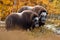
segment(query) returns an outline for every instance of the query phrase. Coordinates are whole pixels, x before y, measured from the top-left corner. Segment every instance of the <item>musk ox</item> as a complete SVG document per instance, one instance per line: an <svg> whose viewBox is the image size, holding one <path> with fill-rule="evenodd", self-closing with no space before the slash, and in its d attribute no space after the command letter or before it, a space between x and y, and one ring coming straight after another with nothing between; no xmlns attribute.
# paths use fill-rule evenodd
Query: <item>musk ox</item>
<svg viewBox="0 0 60 40"><path fill-rule="evenodd" d="M39 24L40 26L45 24L46 18L47 18L47 14L48 14L46 9L44 7L37 5L33 7L29 6L24 6L18 10L18 14L19 13L25 10L31 10L35 12L39 15Z"/></svg>
<svg viewBox="0 0 60 40"><path fill-rule="evenodd" d="M25 29L25 30L30 29L31 26L33 30L35 26L39 26L39 19L38 15L34 12L30 10L24 10L23 12L19 13L13 13L8 16L7 17L5 23L6 21L6 29L8 30L15 27L15 25L19 26L20 28Z"/></svg>

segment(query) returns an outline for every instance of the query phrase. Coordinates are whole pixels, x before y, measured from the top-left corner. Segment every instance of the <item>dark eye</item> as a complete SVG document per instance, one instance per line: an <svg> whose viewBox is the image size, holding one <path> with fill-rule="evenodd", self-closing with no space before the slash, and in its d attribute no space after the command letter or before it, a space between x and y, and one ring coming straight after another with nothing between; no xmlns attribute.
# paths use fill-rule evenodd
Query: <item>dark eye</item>
<svg viewBox="0 0 60 40"><path fill-rule="evenodd" d="M38 20L33 20L36 21Z"/></svg>

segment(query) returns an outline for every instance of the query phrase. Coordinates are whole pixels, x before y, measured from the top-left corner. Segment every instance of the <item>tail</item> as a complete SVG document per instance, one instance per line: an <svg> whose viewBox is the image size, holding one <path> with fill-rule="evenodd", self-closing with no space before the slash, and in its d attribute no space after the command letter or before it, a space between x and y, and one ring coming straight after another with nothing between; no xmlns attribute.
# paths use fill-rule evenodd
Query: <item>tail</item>
<svg viewBox="0 0 60 40"><path fill-rule="evenodd" d="M8 30L10 30L13 26L13 19L11 17L7 17L5 21L7 31Z"/></svg>

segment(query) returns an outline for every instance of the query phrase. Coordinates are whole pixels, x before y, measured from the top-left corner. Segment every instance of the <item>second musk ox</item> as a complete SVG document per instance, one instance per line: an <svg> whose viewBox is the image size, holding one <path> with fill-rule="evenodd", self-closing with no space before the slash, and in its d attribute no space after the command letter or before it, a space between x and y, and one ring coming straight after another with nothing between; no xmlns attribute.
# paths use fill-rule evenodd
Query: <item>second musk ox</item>
<svg viewBox="0 0 60 40"><path fill-rule="evenodd" d="M47 14L48 14L46 9L42 6L37 5L33 7L29 6L24 6L19 9L18 12L19 13L25 10L31 10L35 12L39 15L39 24L40 26L45 24L46 18L47 18Z"/></svg>
<svg viewBox="0 0 60 40"><path fill-rule="evenodd" d="M26 10L20 13L13 13L8 16L7 17L5 23L6 21L6 29L8 30L15 27L15 25L19 26L21 28L26 30L31 28L31 26L33 30L35 26L39 26L39 21L38 23L39 20L38 15L34 12L30 10Z"/></svg>

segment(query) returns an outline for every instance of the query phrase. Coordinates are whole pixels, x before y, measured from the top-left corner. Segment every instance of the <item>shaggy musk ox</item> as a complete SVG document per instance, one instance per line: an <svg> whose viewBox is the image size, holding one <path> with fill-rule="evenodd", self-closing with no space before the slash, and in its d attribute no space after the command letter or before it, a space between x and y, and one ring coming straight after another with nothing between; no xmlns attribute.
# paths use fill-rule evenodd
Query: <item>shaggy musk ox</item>
<svg viewBox="0 0 60 40"><path fill-rule="evenodd" d="M39 19L38 15L34 12L30 10L24 10L23 12L19 13L13 13L8 16L7 15L6 22L6 29L8 30L15 27L15 25L19 26L20 28L25 29L25 30L30 29L31 26L33 30L35 26L39 26Z"/></svg>
<svg viewBox="0 0 60 40"><path fill-rule="evenodd" d="M45 24L46 18L47 18L47 14L48 14L46 9L44 7L37 5L33 7L29 6L24 6L18 10L18 14L19 13L25 10L31 10L35 12L39 15L39 24L40 26Z"/></svg>

